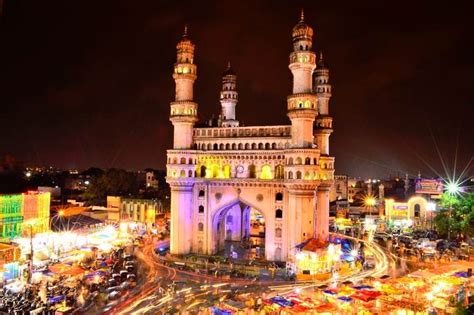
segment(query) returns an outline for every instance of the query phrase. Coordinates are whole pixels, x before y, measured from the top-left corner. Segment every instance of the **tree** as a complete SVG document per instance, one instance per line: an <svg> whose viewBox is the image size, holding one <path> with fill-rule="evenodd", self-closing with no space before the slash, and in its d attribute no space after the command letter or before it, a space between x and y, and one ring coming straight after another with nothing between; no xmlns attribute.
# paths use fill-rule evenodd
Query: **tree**
<svg viewBox="0 0 474 315"><path fill-rule="evenodd" d="M91 203L102 204L106 204L106 196L120 196L136 194L138 190L137 180L134 174L121 169L116 169L112 168L105 171L103 174L93 178L86 192L84 193L83 197Z"/></svg>
<svg viewBox="0 0 474 315"><path fill-rule="evenodd" d="M434 221L436 227L439 234L445 236L447 235L449 231L463 236L463 238L469 238L474 236L474 193L470 193L460 196L450 195L446 193L441 198L440 205L442 209L435 218Z"/></svg>

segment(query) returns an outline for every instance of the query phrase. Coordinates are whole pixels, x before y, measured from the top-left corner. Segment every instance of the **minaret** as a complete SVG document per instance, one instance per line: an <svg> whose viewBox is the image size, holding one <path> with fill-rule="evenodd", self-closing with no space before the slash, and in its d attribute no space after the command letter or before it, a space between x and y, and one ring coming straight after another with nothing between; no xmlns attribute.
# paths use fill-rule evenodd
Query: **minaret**
<svg viewBox="0 0 474 315"><path fill-rule="evenodd" d="M191 149L193 142L193 128L194 124L197 120L197 105L193 100L193 84L197 77L197 68L194 63L194 50L195 46L188 37L187 30L186 26L181 40L177 43L177 60L174 66L174 70L173 77L175 81L176 88L175 97L175 101L171 103L171 107L170 120L174 127L174 136L173 149Z"/></svg>
<svg viewBox="0 0 474 315"><path fill-rule="evenodd" d="M177 45L177 60L174 66L174 71L173 76L176 86L175 102L171 102L171 107L170 120L174 127L174 135L173 150L168 150L168 161L176 160L176 150L188 150L192 149L193 141L193 127L197 119L197 105L193 100L193 84L197 77L196 72L196 66L194 63L194 45L188 37L187 32L187 28L185 28L184 35ZM184 173L185 176L181 175L176 168L175 162L168 162L167 167L168 174L166 178L171 190L171 218L170 251L173 254L186 254L191 251L192 237L192 217L193 193L194 178Z"/></svg>
<svg viewBox="0 0 474 315"><path fill-rule="evenodd" d="M312 89L312 78L313 72L316 67L316 58L315 53L311 51L312 43L313 29L305 23L303 10L300 21L292 30L293 45L293 50L290 55L290 62L289 67L293 75L293 94L287 97L288 109L288 116L291 121L292 143L292 148L311 148L313 145L313 123L317 114L317 98Z"/></svg>
<svg viewBox="0 0 474 315"><path fill-rule="evenodd" d="M324 61L322 51L320 55L315 72L314 92L316 92L318 100L318 109L319 115L316 121L315 136L315 141L322 155L329 155L329 137L332 132L332 117L329 116L329 101L332 95L331 92L331 86L329 83L329 69Z"/></svg>
<svg viewBox="0 0 474 315"><path fill-rule="evenodd" d="M236 89L236 83L237 77L234 71L233 71L229 61L227 68L223 74L222 83L222 89L220 95L220 100L222 108L222 127L238 127L240 123L236 119L236 110L235 110L238 100L238 93Z"/></svg>

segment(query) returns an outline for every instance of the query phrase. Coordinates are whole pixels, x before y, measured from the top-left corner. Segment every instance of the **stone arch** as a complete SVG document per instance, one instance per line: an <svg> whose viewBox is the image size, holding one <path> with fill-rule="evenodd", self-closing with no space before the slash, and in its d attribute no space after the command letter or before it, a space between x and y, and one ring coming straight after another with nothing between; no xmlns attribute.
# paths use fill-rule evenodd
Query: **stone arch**
<svg viewBox="0 0 474 315"><path fill-rule="evenodd" d="M302 158L301 157L297 157L295 161L296 166L297 165L301 165L302 163Z"/></svg>
<svg viewBox="0 0 474 315"><path fill-rule="evenodd" d="M202 177L206 177L206 167L205 165L201 165L199 169L199 176Z"/></svg>
<svg viewBox="0 0 474 315"><path fill-rule="evenodd" d="M277 209L275 212L275 218L278 219L282 219L283 217L283 211L281 209Z"/></svg>
<svg viewBox="0 0 474 315"><path fill-rule="evenodd" d="M296 174L296 179L301 179L302 176L301 171L297 171Z"/></svg>
<svg viewBox="0 0 474 315"><path fill-rule="evenodd" d="M191 177L189 178L193 177L193 171L192 170L188 170L188 177Z"/></svg>
<svg viewBox="0 0 474 315"><path fill-rule="evenodd" d="M293 179L293 173L294 172L290 171L288 173L288 179Z"/></svg>
<svg viewBox="0 0 474 315"><path fill-rule="evenodd" d="M252 143L251 148L251 149L255 150L253 149L257 149L257 144L256 143Z"/></svg>
<svg viewBox="0 0 474 315"><path fill-rule="evenodd" d="M274 178L277 179L283 179L284 177L284 166L281 164L275 166Z"/></svg>
<svg viewBox="0 0 474 315"><path fill-rule="evenodd" d="M263 143L259 143L258 145L258 149L260 150L264 149L264 144Z"/></svg>
<svg viewBox="0 0 474 315"><path fill-rule="evenodd" d="M310 165L311 163L311 158L310 157L306 157L305 161L305 165Z"/></svg>
<svg viewBox="0 0 474 315"><path fill-rule="evenodd" d="M254 164L250 164L248 167L248 175L249 173L248 177L251 178L256 178L256 166Z"/></svg>
<svg viewBox="0 0 474 315"><path fill-rule="evenodd" d="M181 157L180 162L180 164L186 164L186 158L185 157Z"/></svg>
<svg viewBox="0 0 474 315"><path fill-rule="evenodd" d="M288 165L293 165L294 161L293 163L293 159L291 156L288 160Z"/></svg>
<svg viewBox="0 0 474 315"><path fill-rule="evenodd" d="M228 142L225 146L226 151L227 150L231 150L229 149L231 148L229 143Z"/></svg>
<svg viewBox="0 0 474 315"><path fill-rule="evenodd" d="M186 177L186 173L185 170L181 170L180 173L180 177Z"/></svg>
<svg viewBox="0 0 474 315"><path fill-rule="evenodd" d="M237 150L235 149L237 148L235 143L232 143L231 149L233 150Z"/></svg>
<svg viewBox="0 0 474 315"><path fill-rule="evenodd" d="M219 148L217 143L214 143L213 148L214 150L218 150Z"/></svg>

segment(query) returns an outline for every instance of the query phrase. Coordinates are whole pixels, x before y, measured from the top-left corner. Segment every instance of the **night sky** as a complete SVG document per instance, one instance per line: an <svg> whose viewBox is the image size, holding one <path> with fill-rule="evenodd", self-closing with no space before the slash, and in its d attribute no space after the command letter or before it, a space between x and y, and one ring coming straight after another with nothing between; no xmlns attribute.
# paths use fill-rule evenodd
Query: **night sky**
<svg viewBox="0 0 474 315"><path fill-rule="evenodd" d="M165 152L172 144L172 126L168 119L169 103L174 97L174 83L171 76L176 44L180 38L185 24L189 24L189 33L196 46L195 62L199 69L194 93L202 120L220 112L219 95L222 72L230 60L238 76L239 102L237 106L237 118L246 125L289 124L286 114L286 96L291 93L291 74L288 68L288 58L291 48L291 29L298 22L301 6L305 9L306 20L315 30L314 49L323 51L331 72L333 90L330 111L334 118L334 132L331 138L331 153L336 156L336 174L359 176L415 175L420 170L424 176L435 176L422 160L441 172L441 163L435 149L435 141L452 169L457 141L459 145L459 169L473 156L474 138L473 59L473 34L470 29L471 9L447 2L425 1L168 1L147 0L41 1L4 0L0 26L0 155L10 153L27 165L52 165L63 168L116 167L129 169L164 168Z"/></svg>

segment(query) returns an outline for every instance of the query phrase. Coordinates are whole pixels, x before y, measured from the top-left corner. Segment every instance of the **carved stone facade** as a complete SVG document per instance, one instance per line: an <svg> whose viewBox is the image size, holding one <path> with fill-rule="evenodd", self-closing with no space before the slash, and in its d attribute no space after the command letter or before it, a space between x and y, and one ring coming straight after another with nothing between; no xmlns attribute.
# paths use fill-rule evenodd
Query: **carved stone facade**
<svg viewBox="0 0 474 315"><path fill-rule="evenodd" d="M243 241L252 237L252 220L256 220L254 214L264 227L257 237L264 237L264 255L267 260L285 261L293 254L296 245L311 237L327 240L329 224L329 191L334 177L334 157L329 156L329 137L332 132L332 119L327 111L332 89L328 83L329 71L322 59L318 61L315 53L311 50L313 30L305 22L303 17L293 29L293 50L290 55L290 69L293 75L293 94L287 97L290 125L270 126L240 126L236 116L237 96L237 76L229 65L223 76L223 87L221 93L222 114L218 120L217 126L196 127L198 105L193 100L193 84L197 76L197 68L194 62L194 45L185 34L177 46L178 54L173 77L176 83L176 101L171 103L171 121L174 127L174 148L167 151L167 181L171 187L171 253L176 254L196 253L213 254L223 251L226 241Z"/></svg>

